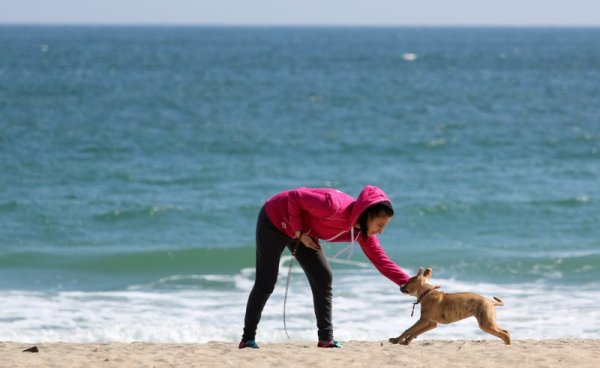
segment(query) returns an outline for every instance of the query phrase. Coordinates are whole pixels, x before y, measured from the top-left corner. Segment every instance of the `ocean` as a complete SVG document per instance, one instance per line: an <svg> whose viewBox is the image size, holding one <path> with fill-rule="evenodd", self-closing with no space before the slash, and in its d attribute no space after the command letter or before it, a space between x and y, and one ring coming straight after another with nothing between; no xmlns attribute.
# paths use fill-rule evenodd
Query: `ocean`
<svg viewBox="0 0 600 368"><path fill-rule="evenodd" d="M446 292L471 291L504 299L505 306L496 308L498 323L512 333L513 339L600 338L600 28L459 28L0 26L0 341L35 342L150 342L195 343L240 340L246 301L254 280L254 235L256 218L265 199L282 190L300 186L337 188L355 197L366 184L378 185L391 197L396 213L380 240L390 258L412 275L420 266L433 268L433 282ZM401 333L418 319L409 317L415 298L401 294L397 286L378 273L358 248L332 259L346 243L323 243L334 271L333 321L336 340L383 340ZM317 341L311 294L305 277L296 262L292 270L286 313L287 329L292 341ZM260 342L285 342L283 303L290 253L283 253L279 282L265 309L256 339ZM428 332L422 339L495 339L481 332L472 318Z"/></svg>

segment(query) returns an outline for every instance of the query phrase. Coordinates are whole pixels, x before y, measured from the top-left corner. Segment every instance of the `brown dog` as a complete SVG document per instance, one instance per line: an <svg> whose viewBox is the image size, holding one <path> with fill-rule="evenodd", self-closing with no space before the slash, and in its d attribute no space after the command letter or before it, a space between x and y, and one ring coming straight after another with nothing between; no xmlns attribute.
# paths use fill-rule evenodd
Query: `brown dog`
<svg viewBox="0 0 600 368"><path fill-rule="evenodd" d="M417 275L411 278L408 283L401 287L401 292L418 297L417 301L414 305L421 303L421 316L417 322L398 337L389 339L390 343L407 345L417 336L435 328L438 323L449 324L473 316L478 320L479 326L483 331L501 338L505 344L510 344L511 340L509 332L498 327L495 321L495 306L501 306L505 304L499 299L491 300L473 293L445 293L438 290L436 286L429 284L432 271L430 267L424 271L420 268Z"/></svg>

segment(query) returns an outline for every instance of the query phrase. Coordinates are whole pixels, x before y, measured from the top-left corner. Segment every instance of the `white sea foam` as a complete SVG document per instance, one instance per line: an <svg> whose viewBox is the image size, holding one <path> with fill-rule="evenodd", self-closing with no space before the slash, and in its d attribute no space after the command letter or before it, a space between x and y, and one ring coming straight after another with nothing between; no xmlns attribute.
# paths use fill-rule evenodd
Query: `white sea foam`
<svg viewBox="0 0 600 368"><path fill-rule="evenodd" d="M246 300L253 281L246 275L199 275L194 278L225 283L227 287L157 291L138 286L126 291L104 292L65 292L51 293L16 291L1 291L0 297L3 301L3 313L0 319L0 341L8 340L31 343L55 341L80 342L142 341L180 343L199 343L217 340L236 342L241 336ZM497 318L499 325L511 331L513 338L600 338L600 290L597 285L580 289L546 284L524 284L500 285L436 279L446 292L471 291L490 297L497 296L504 300L506 306L497 308ZM336 270L334 284L334 325L336 338L343 340L381 340L398 335L416 321L419 311L417 305L414 318L409 315L415 298L401 294L396 286L374 271L366 269ZM316 330L310 289L304 275L300 272L292 274L287 306L287 327L292 340L316 340ZM280 280L264 311L257 337L262 342L283 342L287 340L283 327L283 297L287 272L281 272ZM422 339L495 339L478 329L476 321L472 318L450 325L442 325L426 334ZM162 281L172 281L182 278L174 275Z"/></svg>
<svg viewBox="0 0 600 368"><path fill-rule="evenodd" d="M405 53L402 55L402 59L406 61L413 61L417 60L418 56L417 54L413 53Z"/></svg>

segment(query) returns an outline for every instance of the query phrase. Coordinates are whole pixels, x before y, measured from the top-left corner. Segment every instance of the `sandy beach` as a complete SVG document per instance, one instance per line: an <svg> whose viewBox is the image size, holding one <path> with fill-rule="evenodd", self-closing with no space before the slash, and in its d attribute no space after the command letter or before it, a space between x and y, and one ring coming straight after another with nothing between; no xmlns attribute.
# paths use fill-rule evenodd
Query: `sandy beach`
<svg viewBox="0 0 600 368"><path fill-rule="evenodd" d="M414 342L409 346L392 345L385 341L344 341L344 349L318 349L313 342L304 342L263 344L260 350L238 349L237 344L225 342L212 342L201 344L112 343L108 344L45 343L33 344L0 342L0 367L59 367L64 368L79 367L286 367L431 367L592 367L600 366L600 340L559 339L555 340L517 340L509 347L495 340L475 341L461 340L451 341L435 340ZM38 346L38 353L22 352L33 346Z"/></svg>

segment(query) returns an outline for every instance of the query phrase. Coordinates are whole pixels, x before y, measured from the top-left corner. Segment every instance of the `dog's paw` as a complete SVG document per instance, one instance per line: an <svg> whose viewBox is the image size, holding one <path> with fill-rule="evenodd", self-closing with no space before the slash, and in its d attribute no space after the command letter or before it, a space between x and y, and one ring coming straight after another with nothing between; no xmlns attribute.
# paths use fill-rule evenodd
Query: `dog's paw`
<svg viewBox="0 0 600 368"><path fill-rule="evenodd" d="M393 338L389 338L389 342L393 344L398 344L400 342L400 338L398 337L391 337Z"/></svg>

